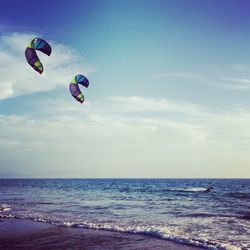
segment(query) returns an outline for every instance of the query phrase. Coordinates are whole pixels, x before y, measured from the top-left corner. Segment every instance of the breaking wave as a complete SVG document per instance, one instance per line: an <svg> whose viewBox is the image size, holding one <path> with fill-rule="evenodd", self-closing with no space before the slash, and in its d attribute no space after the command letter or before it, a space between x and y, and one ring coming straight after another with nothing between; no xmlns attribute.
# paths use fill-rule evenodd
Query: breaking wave
<svg viewBox="0 0 250 250"><path fill-rule="evenodd" d="M208 240L194 239L193 237L189 237L181 235L178 235L178 232L172 232L168 227L158 226L125 226L115 225L107 223L94 223L87 221L83 221L80 223L76 223L68 221L59 221L43 218L37 217L31 217L27 218L8 214L0 214L0 218L5 219L27 219L42 223L47 223L52 225L59 226L74 228L91 229L108 231L115 232L123 233L140 234L148 235L154 237L159 238L163 240L167 240L186 245L198 247L203 249L214 250L240 250L241 248L236 247L229 244L222 244L214 242Z"/></svg>

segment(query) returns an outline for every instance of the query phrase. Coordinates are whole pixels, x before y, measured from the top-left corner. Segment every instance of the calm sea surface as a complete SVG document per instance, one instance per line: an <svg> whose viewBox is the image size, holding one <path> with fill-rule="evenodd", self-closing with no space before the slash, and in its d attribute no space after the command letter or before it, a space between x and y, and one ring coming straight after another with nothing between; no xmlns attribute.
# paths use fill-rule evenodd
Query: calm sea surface
<svg viewBox="0 0 250 250"><path fill-rule="evenodd" d="M43 222L73 227L94 228L124 232L149 234L156 237L198 246L208 249L250 249L250 179L0 179L0 218L26 218ZM205 191L210 184L215 188L211 193Z"/></svg>

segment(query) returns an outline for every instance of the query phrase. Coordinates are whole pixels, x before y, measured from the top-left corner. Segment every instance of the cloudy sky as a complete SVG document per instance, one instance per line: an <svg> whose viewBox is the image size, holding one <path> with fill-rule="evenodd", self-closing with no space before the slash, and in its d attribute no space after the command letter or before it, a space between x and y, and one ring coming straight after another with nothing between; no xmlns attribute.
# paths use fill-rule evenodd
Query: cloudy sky
<svg viewBox="0 0 250 250"><path fill-rule="evenodd" d="M250 2L241 0L195 0L185 1L151 0L133 0L45 1L36 5L34 1L21 1L1 0L0 17L0 177L170 177L215 177L250 178ZM44 72L41 76L27 64L24 54L26 46L35 37L43 37L52 45L52 53L50 57L38 52L39 57L44 65ZM87 76L90 82L89 89L82 89L86 102L82 105L74 100L68 90L69 82L78 72Z"/></svg>

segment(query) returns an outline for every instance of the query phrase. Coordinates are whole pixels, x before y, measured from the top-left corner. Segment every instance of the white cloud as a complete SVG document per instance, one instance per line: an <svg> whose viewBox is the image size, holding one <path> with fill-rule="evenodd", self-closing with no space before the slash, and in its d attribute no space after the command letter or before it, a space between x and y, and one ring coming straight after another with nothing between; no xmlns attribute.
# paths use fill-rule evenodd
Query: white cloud
<svg viewBox="0 0 250 250"><path fill-rule="evenodd" d="M53 41L49 41L52 47L52 53L50 57L42 53L38 52L38 56L43 64L44 68L43 74L41 75L34 71L26 61L24 53L28 43L35 37L39 36L35 34L14 33L2 35L0 39L0 85L1 91L0 96L0 100L8 98L41 91L45 91L56 88L59 86L64 86L67 88L70 81L78 72L87 75L94 70L91 66L87 65L83 57L76 51L70 47L62 44L59 44Z"/></svg>
<svg viewBox="0 0 250 250"><path fill-rule="evenodd" d="M226 87L231 89L240 90L249 89L250 87L250 79L239 78L223 77L220 79L227 82L232 82L232 84L227 84Z"/></svg>
<svg viewBox="0 0 250 250"><path fill-rule="evenodd" d="M176 71L162 72L154 75L155 77L169 79L174 79L179 81L181 80L186 82L184 83L200 84L212 87L213 88L220 88L226 90L248 90L250 87L250 77L249 70L250 66L245 64L233 64L235 65L228 66L210 65L204 68L205 69L200 69L195 73L191 71L190 72L177 70Z"/></svg>
<svg viewBox="0 0 250 250"><path fill-rule="evenodd" d="M123 111L134 112L161 112L165 111L172 112L176 112L186 114L193 114L199 112L198 107L195 105L191 103L181 101L177 102L179 103L170 101L164 98L148 98L137 96L113 96L108 98L108 100L117 104L118 104L119 109Z"/></svg>
<svg viewBox="0 0 250 250"><path fill-rule="evenodd" d="M212 177L217 176L222 177L224 172L227 177L242 176L243 169L250 160L248 154L250 143L249 129L250 125L250 112L246 110L220 113L214 113L196 105L188 104L193 108L185 110L184 105L164 99L150 99L138 96L128 97L117 96L94 102L84 107L75 102L70 105L64 100L48 100L34 104L34 109L38 109L47 116L42 117L36 116L0 115L0 145L2 166L14 162L22 166L30 174L47 176L60 175L59 171L72 171L72 173L83 173L78 177L126 177L130 176L162 177L166 176L193 177L193 172L196 177L208 176ZM182 117L172 117L171 113L180 113ZM138 117L134 110L144 111ZM146 105L154 105L153 113ZM240 161L242 166L232 171ZM161 116L154 116L154 112L161 113ZM55 108L58 106L68 107L66 109ZM186 164L190 167L185 169ZM238 157L242 159L237 161Z"/></svg>

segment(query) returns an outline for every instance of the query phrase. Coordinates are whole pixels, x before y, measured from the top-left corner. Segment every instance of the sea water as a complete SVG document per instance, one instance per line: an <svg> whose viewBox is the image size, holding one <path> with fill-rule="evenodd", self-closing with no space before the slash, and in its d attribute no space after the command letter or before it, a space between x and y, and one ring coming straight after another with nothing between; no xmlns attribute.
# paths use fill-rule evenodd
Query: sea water
<svg viewBox="0 0 250 250"><path fill-rule="evenodd" d="M250 179L0 179L0 218L22 218L69 227L90 228L123 232L146 234L159 238L170 240L207 249L250 249ZM211 192L206 192L206 188L211 184L214 188Z"/></svg>

